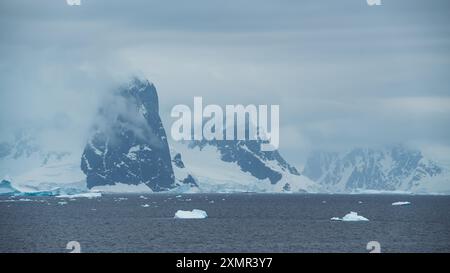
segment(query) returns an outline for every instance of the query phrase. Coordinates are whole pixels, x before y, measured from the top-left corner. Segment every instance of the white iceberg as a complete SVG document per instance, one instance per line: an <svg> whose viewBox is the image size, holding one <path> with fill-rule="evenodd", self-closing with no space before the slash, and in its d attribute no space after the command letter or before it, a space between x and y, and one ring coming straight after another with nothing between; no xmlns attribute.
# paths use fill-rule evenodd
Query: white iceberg
<svg viewBox="0 0 450 273"><path fill-rule="evenodd" d="M203 219L208 217L206 212L202 210L196 209L191 210L193 211L188 211L178 210L175 214L174 218L181 219Z"/></svg>
<svg viewBox="0 0 450 273"><path fill-rule="evenodd" d="M394 206L408 205L411 204L410 202L406 201L398 201L400 202L395 202L391 204Z"/></svg>
<svg viewBox="0 0 450 273"><path fill-rule="evenodd" d="M370 220L360 215L357 214L359 213L353 212L351 211L350 213L346 214L343 218L335 217L331 218L331 220L338 221L368 221Z"/></svg>
<svg viewBox="0 0 450 273"><path fill-rule="evenodd" d="M136 185L132 185L121 183L117 183L113 185L96 186L91 189L92 190L104 193L127 193L140 194L153 193L153 191L147 186L143 183L138 184Z"/></svg>
<svg viewBox="0 0 450 273"><path fill-rule="evenodd" d="M71 183L62 184L52 183L42 183L35 185L29 185L23 184L19 185L12 183L7 180L0 181L0 195L19 196L49 196L70 195L89 192L84 183L77 182Z"/></svg>
<svg viewBox="0 0 450 273"><path fill-rule="evenodd" d="M150 207L151 206L147 204L143 204L143 205L140 206L144 208Z"/></svg>
<svg viewBox="0 0 450 273"><path fill-rule="evenodd" d="M89 192L87 193L74 194L68 195L61 195L55 196L58 198L90 198L88 199L100 197L103 195L99 192Z"/></svg>

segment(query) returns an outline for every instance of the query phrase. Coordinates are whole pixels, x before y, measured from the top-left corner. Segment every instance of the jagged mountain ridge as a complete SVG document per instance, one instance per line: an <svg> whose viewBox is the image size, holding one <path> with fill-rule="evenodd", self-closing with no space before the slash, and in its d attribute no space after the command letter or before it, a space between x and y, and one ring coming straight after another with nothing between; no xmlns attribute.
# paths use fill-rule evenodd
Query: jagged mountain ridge
<svg viewBox="0 0 450 273"><path fill-rule="evenodd" d="M248 172L258 179L269 179L272 184L275 184L282 179L282 173L273 169L265 163L270 161L276 164L283 172L287 172L293 175L301 176L297 169L286 162L281 156L277 150L273 151L262 151L261 148L262 141L258 140L220 140L222 141L213 140L211 141L194 141L189 144L190 148L198 147L200 150L207 145L215 146L221 155L221 160L235 163L240 167L243 172Z"/></svg>
<svg viewBox="0 0 450 273"><path fill-rule="evenodd" d="M394 145L394 146L381 149L361 148L354 149L346 153L322 152L315 152L310 155L304 167L303 174L322 185L326 189L331 192L349 192L361 190L402 191L420 192L423 191L432 191L431 185L439 182L448 184L448 177L446 169L435 162L424 157L420 151L408 148L401 145Z"/></svg>
<svg viewBox="0 0 450 273"><path fill-rule="evenodd" d="M177 152L180 152L184 160L185 169L196 179L200 189L207 192L319 192L319 186L304 176L300 175L298 171L283 159L278 151L260 151L261 142L254 140L238 140L218 141L215 140L211 141L192 141L188 143L177 143Z"/></svg>

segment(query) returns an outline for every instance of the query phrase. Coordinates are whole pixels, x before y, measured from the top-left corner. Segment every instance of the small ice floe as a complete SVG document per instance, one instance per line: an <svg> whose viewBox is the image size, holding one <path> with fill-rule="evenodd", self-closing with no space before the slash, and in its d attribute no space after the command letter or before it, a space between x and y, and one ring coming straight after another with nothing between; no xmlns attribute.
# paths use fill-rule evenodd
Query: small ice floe
<svg viewBox="0 0 450 273"><path fill-rule="evenodd" d="M68 204L68 202L62 201L63 202L58 202L59 205L64 205Z"/></svg>
<svg viewBox="0 0 450 273"><path fill-rule="evenodd" d="M399 206L406 205L410 205L411 203L407 201L398 201L400 202L395 202L391 204L394 206Z"/></svg>
<svg viewBox="0 0 450 273"><path fill-rule="evenodd" d="M175 214L174 218L179 219L202 219L207 218L207 214L205 211L197 209L193 209L192 211L188 211L178 210Z"/></svg>
<svg viewBox="0 0 450 273"><path fill-rule="evenodd" d="M359 215L355 212L351 212L347 214L342 218L336 217L331 218L331 220L338 221L368 221L370 220L366 218L360 215Z"/></svg>
<svg viewBox="0 0 450 273"><path fill-rule="evenodd" d="M214 200L210 200L212 201L210 201L208 202L212 204L215 203Z"/></svg>
<svg viewBox="0 0 450 273"><path fill-rule="evenodd" d="M142 195L138 197L141 199L145 199L144 200L148 199L148 198Z"/></svg>
<svg viewBox="0 0 450 273"><path fill-rule="evenodd" d="M326 201L322 201L323 205L324 204L328 203Z"/></svg>
<svg viewBox="0 0 450 273"><path fill-rule="evenodd" d="M30 202L33 200L25 198L22 198L17 201L26 202Z"/></svg>
<svg viewBox="0 0 450 273"><path fill-rule="evenodd" d="M175 198L181 198L182 196L183 195L179 195L175 196Z"/></svg>
<svg viewBox="0 0 450 273"><path fill-rule="evenodd" d="M189 198L184 200L185 201L187 201L188 202L193 200Z"/></svg>
<svg viewBox="0 0 450 273"><path fill-rule="evenodd" d="M362 201L358 201L358 204L362 204L363 202Z"/></svg>
<svg viewBox="0 0 450 273"><path fill-rule="evenodd" d="M147 204L143 204L143 205L140 206L144 208L150 207L151 206Z"/></svg>
<svg viewBox="0 0 450 273"><path fill-rule="evenodd" d="M59 195L55 197L60 198L67 198L71 199L78 198L89 198L89 199L93 198L97 198L102 196L103 195L99 192L87 192L89 193L84 193L68 195Z"/></svg>

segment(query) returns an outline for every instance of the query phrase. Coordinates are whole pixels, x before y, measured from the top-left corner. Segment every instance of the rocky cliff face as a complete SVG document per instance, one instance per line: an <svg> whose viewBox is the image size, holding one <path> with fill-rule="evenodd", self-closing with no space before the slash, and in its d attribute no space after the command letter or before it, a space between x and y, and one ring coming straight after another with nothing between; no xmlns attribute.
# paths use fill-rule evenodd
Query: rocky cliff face
<svg viewBox="0 0 450 273"><path fill-rule="evenodd" d="M86 176L88 189L97 186L114 185L118 183L136 185L143 183L154 191L161 191L170 189L175 186L175 181L166 133L163 127L159 114L157 93L154 85L145 80L134 78L128 85L121 88L114 94L113 98L107 101L100 111L98 121L93 130L93 134L86 145L82 156L81 167Z"/></svg>

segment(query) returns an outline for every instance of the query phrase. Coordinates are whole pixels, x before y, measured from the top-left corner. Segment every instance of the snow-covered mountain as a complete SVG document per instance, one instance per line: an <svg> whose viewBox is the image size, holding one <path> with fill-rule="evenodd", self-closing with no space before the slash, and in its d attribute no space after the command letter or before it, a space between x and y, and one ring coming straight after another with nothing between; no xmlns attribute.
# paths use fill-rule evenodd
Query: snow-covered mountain
<svg viewBox="0 0 450 273"><path fill-rule="evenodd" d="M420 151L407 148L402 145L397 145L381 149L357 148L345 153L314 152L308 158L302 173L325 188L324 189L330 192L399 191L422 193L431 193L435 192L446 193L450 193L450 181L449 170L445 167L425 157Z"/></svg>
<svg viewBox="0 0 450 273"><path fill-rule="evenodd" d="M181 143L175 143L170 151L165 131L158 112L158 98L154 85L145 80L135 78L126 86L122 87L112 101L106 101L99 114L99 119L85 148L82 156L81 167L87 178L88 188L116 191L112 188L122 188L126 185L139 186L143 184L153 191L211 192L236 191L279 192L318 191L317 185L302 175L284 160L277 151L262 153L260 141L220 141Z"/></svg>
<svg viewBox="0 0 450 273"><path fill-rule="evenodd" d="M99 113L98 121L93 128L93 133L84 150L81 162L81 168L86 175L87 184L88 188L111 185L122 184L135 185L144 184L153 191L164 191L175 187L172 165L166 134L159 115L158 97L154 85L145 80L135 78L127 85L122 87L114 94L110 100L106 100Z"/></svg>
<svg viewBox="0 0 450 273"><path fill-rule="evenodd" d="M200 191L207 192L319 192L321 188L317 184L301 174L293 167L287 163L277 151L264 152L260 150L260 141L248 140L246 141L209 141L182 143L173 144L174 150L182 156L185 168L184 177L186 173L191 175L195 180Z"/></svg>
<svg viewBox="0 0 450 273"><path fill-rule="evenodd" d="M10 141L0 143L0 193L50 195L78 193L93 190L112 192L153 192L157 191L188 192L336 192L398 191L422 193L450 193L450 172L448 168L425 157L421 152L399 145L383 149L354 149L345 153L316 152L309 157L302 173L284 159L278 151L261 151L261 140L194 141L169 143L159 115L158 97L155 86L146 80L134 78L127 84L121 87L104 101L99 110L85 147L73 147L69 150L63 149L74 145L62 145L63 150L42 147L35 138L32 130L18 132Z"/></svg>
<svg viewBox="0 0 450 273"><path fill-rule="evenodd" d="M40 145L31 132L25 130L21 130L15 134L13 138L9 141L0 143L0 175L3 185L9 185L13 188L12 192L33 193L45 191L62 192L82 192L87 190L85 180L85 176L81 170L79 163L80 153L72 152L68 150L49 150L45 149Z"/></svg>

